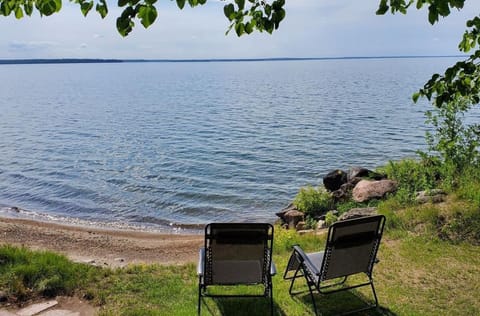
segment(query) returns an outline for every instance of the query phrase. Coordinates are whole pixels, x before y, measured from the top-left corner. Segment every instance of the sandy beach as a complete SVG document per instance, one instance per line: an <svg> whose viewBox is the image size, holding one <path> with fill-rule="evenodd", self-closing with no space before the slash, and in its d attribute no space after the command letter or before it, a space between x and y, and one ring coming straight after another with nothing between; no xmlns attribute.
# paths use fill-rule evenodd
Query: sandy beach
<svg viewBox="0 0 480 316"><path fill-rule="evenodd" d="M40 250L49 250L64 254L74 261L112 267L123 266L134 263L182 264L196 261L198 257L198 249L203 245L203 236L197 235L164 234L148 232L106 229L95 227L72 226L68 225L23 219L0 218L0 244L12 244Z"/></svg>

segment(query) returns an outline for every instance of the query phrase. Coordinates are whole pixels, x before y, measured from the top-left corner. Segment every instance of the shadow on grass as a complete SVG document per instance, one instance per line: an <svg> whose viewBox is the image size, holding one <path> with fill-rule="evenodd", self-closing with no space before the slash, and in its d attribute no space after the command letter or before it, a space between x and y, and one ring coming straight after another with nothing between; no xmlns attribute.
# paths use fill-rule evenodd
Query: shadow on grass
<svg viewBox="0 0 480 316"><path fill-rule="evenodd" d="M384 316L396 316L396 314L385 307L379 306L380 307L370 309L355 313L349 313L349 312L367 307L371 304L373 304L373 300L367 300L359 295L357 295L352 291L345 291L326 295L322 295L317 293L314 293L315 302L318 310L318 315L327 316L339 315L347 313L349 315L361 315ZM293 300L305 305L307 309L311 310L311 315L315 314L313 305L311 299L311 295L307 292L293 296L292 295Z"/></svg>
<svg viewBox="0 0 480 316"><path fill-rule="evenodd" d="M266 316L270 315L270 300L266 298L202 298L202 315L249 316L254 316L259 315ZM273 311L273 315L278 316L287 316L274 301Z"/></svg>

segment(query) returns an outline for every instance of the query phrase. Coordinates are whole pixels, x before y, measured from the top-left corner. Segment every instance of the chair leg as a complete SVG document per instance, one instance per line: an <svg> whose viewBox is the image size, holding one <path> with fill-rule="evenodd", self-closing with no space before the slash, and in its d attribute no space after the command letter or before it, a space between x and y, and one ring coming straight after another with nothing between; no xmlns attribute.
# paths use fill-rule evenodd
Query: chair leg
<svg viewBox="0 0 480 316"><path fill-rule="evenodd" d="M274 314L274 310L273 297L273 285L271 281L270 282L270 292L269 290L270 296L270 304L271 316L275 315Z"/></svg>
<svg viewBox="0 0 480 316"><path fill-rule="evenodd" d="M201 279L199 279L198 292L198 303L197 310L198 316L200 316L201 312Z"/></svg>
<svg viewBox="0 0 480 316"><path fill-rule="evenodd" d="M375 304L374 306L375 308L378 307L378 300L374 286L373 281L374 280L370 279L370 283L373 294L375 300Z"/></svg>
<svg viewBox="0 0 480 316"><path fill-rule="evenodd" d="M290 285L289 292L290 295L294 295L293 290L294 283L297 277L298 277L297 275L301 267L299 266L296 270L292 278L292 280Z"/></svg>
<svg viewBox="0 0 480 316"><path fill-rule="evenodd" d="M306 277L307 284L309 289L310 295L313 305L315 313L316 316L318 316L318 313L316 304L315 299L313 293L312 286L315 286L309 282L307 278Z"/></svg>

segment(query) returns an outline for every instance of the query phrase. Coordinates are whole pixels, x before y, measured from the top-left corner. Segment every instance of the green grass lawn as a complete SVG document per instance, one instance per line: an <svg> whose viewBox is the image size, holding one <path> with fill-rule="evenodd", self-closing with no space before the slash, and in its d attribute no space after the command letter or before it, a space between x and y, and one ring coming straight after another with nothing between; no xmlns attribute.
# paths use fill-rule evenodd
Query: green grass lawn
<svg viewBox="0 0 480 316"><path fill-rule="evenodd" d="M195 315L197 307L197 284L196 267L191 264L177 266L139 265L113 270L72 263L61 256L45 252L34 252L24 249L5 246L0 248L0 288L14 298L24 300L36 295L75 294L90 299L92 304L100 306L100 315ZM417 236L407 232L390 231L385 234L378 256L380 260L373 271L380 307L377 311L364 312L364 315L480 315L480 262L479 247L466 243L455 244L433 238ZM308 293L292 297L288 293L289 282L283 280L282 275L288 259L290 246L297 243L309 251L323 249L324 241L322 237L312 236L300 236L292 232L276 229L274 258L279 274L273 278L275 315L313 315L313 309ZM202 315L269 315L269 304L267 299L219 299L205 298L202 307ZM316 297L317 304L323 315L334 315L371 299L368 289Z"/></svg>

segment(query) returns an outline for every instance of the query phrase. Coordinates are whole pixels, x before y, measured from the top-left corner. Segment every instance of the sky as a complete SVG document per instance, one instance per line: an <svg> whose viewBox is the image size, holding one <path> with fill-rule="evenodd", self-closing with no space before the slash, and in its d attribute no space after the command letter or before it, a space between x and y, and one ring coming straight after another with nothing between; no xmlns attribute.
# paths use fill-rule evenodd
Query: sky
<svg viewBox="0 0 480 316"><path fill-rule="evenodd" d="M186 7L180 11L176 6L175 1L159 0L157 8L159 12L157 20L150 28L144 29L138 20L132 33L126 38L121 37L116 30L115 21L120 12L116 5L117 1L108 0L110 11L106 19L102 20L98 14L92 11L85 19L77 6L63 0L63 7L59 14L41 18L37 13L17 21L13 16L7 17L0 16L0 59L47 58L104 58L127 59L180 59L247 58L310 57L391 56L434 55L459 55L458 44L465 29L466 20L480 14L480 0L468 0L461 11L454 10L451 15L432 26L427 21L427 10L418 11L412 8L406 16L401 14L380 16L374 15L380 0L286 0L286 18L272 35L265 33L258 33L238 38L233 31L225 36L229 23L223 14L224 1L208 0L206 5L194 8Z"/></svg>

